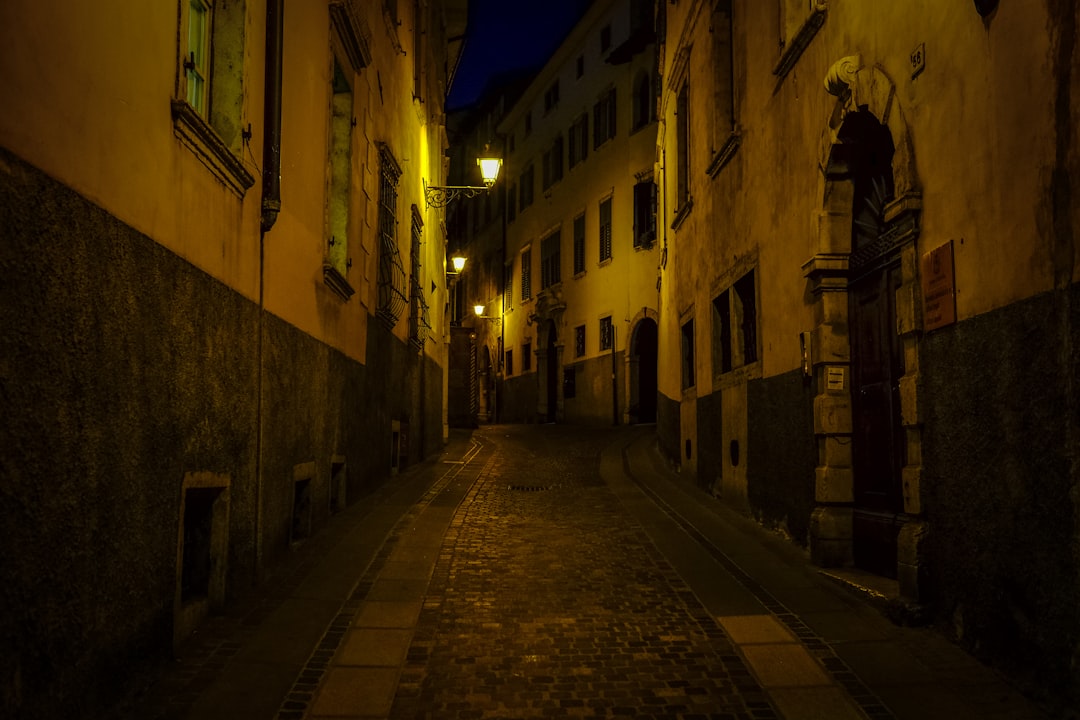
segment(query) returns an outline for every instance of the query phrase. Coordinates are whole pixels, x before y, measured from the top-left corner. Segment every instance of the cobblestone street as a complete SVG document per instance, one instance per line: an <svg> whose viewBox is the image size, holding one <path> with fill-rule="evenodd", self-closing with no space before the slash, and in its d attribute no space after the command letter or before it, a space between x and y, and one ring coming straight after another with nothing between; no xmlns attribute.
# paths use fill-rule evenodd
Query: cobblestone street
<svg viewBox="0 0 1080 720"><path fill-rule="evenodd" d="M434 573L393 708L393 717L532 717L563 714L575 716L775 717L766 697L719 628L598 476L600 452L611 433L549 428L529 433L516 428L487 435L494 447L487 466L456 515Z"/></svg>
<svg viewBox="0 0 1080 720"><path fill-rule="evenodd" d="M804 550L723 506L672 471L657 451L651 428L590 428L545 425L489 427L455 435L440 458L409 470L363 501L354 504L297 551L294 561L259 599L208 620L167 671L121 715L132 720L174 720L422 718L426 719L593 717L826 720L983 718L989 720L1032 720L1046 716L1001 679L930 628L902 628L887 620L868 589L840 571L824 571L809 564Z"/></svg>

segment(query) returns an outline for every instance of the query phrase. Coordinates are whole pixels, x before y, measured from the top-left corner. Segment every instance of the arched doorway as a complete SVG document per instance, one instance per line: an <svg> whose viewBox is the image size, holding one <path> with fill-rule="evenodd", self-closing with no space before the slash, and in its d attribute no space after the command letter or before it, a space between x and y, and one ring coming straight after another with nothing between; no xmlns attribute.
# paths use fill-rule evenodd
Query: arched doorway
<svg viewBox="0 0 1080 720"><path fill-rule="evenodd" d="M896 328L896 293L902 283L900 246L881 241L888 229L884 209L894 196L892 164L894 148L890 132L867 110L848 113L838 133L851 184L851 255L849 261L848 303L851 362L853 505L853 560L857 566L881 575L896 577L897 538L902 522L903 505L901 481L905 446L900 407L899 382L904 373L903 349Z"/></svg>
<svg viewBox="0 0 1080 720"><path fill-rule="evenodd" d="M815 378L814 433L820 450L815 485L816 507L811 516L810 547L813 562L828 566L852 564L898 579L902 597L918 601L929 527L922 513L920 451L921 436L918 412L918 362L921 331L918 238L922 198L915 170L912 141L894 83L878 66L864 65L858 54L839 59L826 74L825 89L838 99L823 131L819 164L823 174L822 214L814 254L802 265L817 323L804 339L810 362L804 369Z"/></svg>
<svg viewBox="0 0 1080 720"><path fill-rule="evenodd" d="M656 421L658 384L657 386L658 327L654 319L645 317L635 327L631 343L630 370L630 390L629 423L652 423Z"/></svg>

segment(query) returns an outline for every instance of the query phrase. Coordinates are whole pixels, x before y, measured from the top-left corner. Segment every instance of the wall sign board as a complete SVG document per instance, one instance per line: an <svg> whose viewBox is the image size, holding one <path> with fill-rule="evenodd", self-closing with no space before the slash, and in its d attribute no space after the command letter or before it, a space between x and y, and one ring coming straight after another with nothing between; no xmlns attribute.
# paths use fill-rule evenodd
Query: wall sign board
<svg viewBox="0 0 1080 720"><path fill-rule="evenodd" d="M924 254L921 259L921 280L923 299L924 321L924 331L929 331L955 323L956 317L955 287L953 265L953 240L948 242Z"/></svg>

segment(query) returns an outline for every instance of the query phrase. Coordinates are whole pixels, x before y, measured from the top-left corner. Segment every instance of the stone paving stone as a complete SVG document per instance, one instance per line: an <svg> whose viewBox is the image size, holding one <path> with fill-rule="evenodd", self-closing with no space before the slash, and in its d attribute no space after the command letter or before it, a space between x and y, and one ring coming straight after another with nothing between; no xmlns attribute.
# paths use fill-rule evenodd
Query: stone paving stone
<svg viewBox="0 0 1080 720"><path fill-rule="evenodd" d="M422 603L418 600L413 601L374 601L365 603L356 616L353 622L354 627L411 628L415 625L421 609Z"/></svg>
<svg viewBox="0 0 1080 720"><path fill-rule="evenodd" d="M391 718L637 717L776 718L775 710L720 628L602 482L598 473L599 451L611 436L600 430L551 428L549 448L517 444L513 428L499 428L500 435L483 439L496 445L492 462L458 510L444 541L405 666ZM534 428L528 442L539 439Z"/></svg>
<svg viewBox="0 0 1080 720"><path fill-rule="evenodd" d="M310 712L313 717L342 717L385 716L390 711L398 675L398 668L362 668L341 667L331 669Z"/></svg>
<svg viewBox="0 0 1080 720"><path fill-rule="evenodd" d="M831 681L821 666L804 647L793 644L763 644L742 646L743 652L762 685L768 688L798 686L830 685Z"/></svg>
<svg viewBox="0 0 1080 720"><path fill-rule="evenodd" d="M785 626L770 615L748 615L746 616L725 616L717 618L720 624L732 641L740 645L746 644L797 642L796 638Z"/></svg>
<svg viewBox="0 0 1080 720"><path fill-rule="evenodd" d="M771 690L770 695L786 720L861 720L865 717L839 687L831 686L829 687L806 687L778 688Z"/></svg>
<svg viewBox="0 0 1080 720"><path fill-rule="evenodd" d="M388 666L397 667L405 660L412 633L411 629L381 628L362 628L352 630L347 634L335 660L335 664L344 665L369 666Z"/></svg>

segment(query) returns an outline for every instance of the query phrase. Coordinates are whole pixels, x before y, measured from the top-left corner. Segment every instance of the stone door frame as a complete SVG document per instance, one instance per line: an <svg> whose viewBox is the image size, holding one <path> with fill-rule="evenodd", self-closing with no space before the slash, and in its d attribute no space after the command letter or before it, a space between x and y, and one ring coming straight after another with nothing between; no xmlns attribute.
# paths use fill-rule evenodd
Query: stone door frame
<svg viewBox="0 0 1080 720"><path fill-rule="evenodd" d="M836 149L842 144L838 136L846 115L860 110L869 112L889 130L894 144L893 167L894 199L885 207L884 218L888 227L881 240L894 244L901 257L901 285L896 295L897 330L903 348L905 373L900 379L901 418L906 440L906 462L902 469L903 512L907 518L898 538L897 573L901 597L918 603L921 581L921 547L928 531L921 505L921 419L919 415L919 346L922 328L918 246L921 194L915 167L911 139L893 81L879 68L864 65L856 54L836 61L825 78L825 89L837 99L820 140L819 159L822 181L821 204L816 223L816 253L801 266L812 293L814 325L811 335L810 365L816 390L813 403L814 431L819 449L815 480L815 508L811 516L810 545L812 560L821 566L844 566L852 563L853 474L851 452L853 421L850 391L851 347L848 324L848 272L851 249L853 187Z"/></svg>

